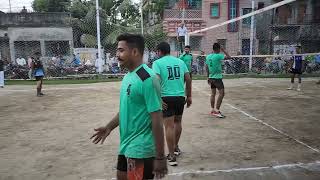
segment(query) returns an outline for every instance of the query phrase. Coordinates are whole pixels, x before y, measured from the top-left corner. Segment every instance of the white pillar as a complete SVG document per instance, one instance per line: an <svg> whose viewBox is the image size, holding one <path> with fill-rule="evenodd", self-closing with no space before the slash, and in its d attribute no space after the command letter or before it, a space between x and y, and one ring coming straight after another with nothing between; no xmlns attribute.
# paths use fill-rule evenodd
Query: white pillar
<svg viewBox="0 0 320 180"><path fill-rule="evenodd" d="M46 54L45 53L45 41L44 40L40 40L40 43L41 55L43 58Z"/></svg>
<svg viewBox="0 0 320 180"><path fill-rule="evenodd" d="M11 63L16 64L15 57L15 52L14 41L10 40L9 39L9 43L10 53Z"/></svg>
<svg viewBox="0 0 320 180"><path fill-rule="evenodd" d="M101 47L100 32L100 23L99 8L99 4L98 0L96 0L96 15L97 31L97 35L98 51L98 59L99 65L98 72L101 73L102 73L102 60Z"/></svg>
<svg viewBox="0 0 320 180"><path fill-rule="evenodd" d="M250 50L249 65L249 71L253 70L252 69L252 65L253 61L252 59L253 53L253 49L254 33L254 16L251 16L251 22L250 37ZM254 10L254 1L252 1L252 13Z"/></svg>

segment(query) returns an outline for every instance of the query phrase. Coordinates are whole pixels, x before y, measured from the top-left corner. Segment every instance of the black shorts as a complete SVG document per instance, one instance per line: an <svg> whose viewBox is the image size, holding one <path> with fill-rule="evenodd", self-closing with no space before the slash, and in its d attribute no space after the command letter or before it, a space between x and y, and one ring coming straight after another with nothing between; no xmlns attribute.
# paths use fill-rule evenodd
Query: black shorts
<svg viewBox="0 0 320 180"><path fill-rule="evenodd" d="M217 88L219 90L224 89L224 84L222 80L223 79L219 79L209 78L209 80L208 80L211 86L211 89L216 89Z"/></svg>
<svg viewBox="0 0 320 180"><path fill-rule="evenodd" d="M302 74L302 71L298 69L291 68L290 73L295 74Z"/></svg>
<svg viewBox="0 0 320 180"><path fill-rule="evenodd" d="M168 106L166 110L163 110L163 117L180 116L183 114L185 102L185 97L181 96L170 96L166 97L162 97L163 102L167 104L167 106Z"/></svg>
<svg viewBox="0 0 320 180"><path fill-rule="evenodd" d="M129 173L129 171L136 171L138 171L133 173L143 173L143 179L152 179L154 178L153 169L154 158L138 159L133 159L139 161L143 161L143 163L139 165L141 166L139 167L131 167L131 169L132 170L128 169L128 161L130 160L123 155L118 155L117 170L120 171ZM141 172L142 171L144 172Z"/></svg>
<svg viewBox="0 0 320 180"><path fill-rule="evenodd" d="M43 76L35 76L36 81L39 81L43 79Z"/></svg>

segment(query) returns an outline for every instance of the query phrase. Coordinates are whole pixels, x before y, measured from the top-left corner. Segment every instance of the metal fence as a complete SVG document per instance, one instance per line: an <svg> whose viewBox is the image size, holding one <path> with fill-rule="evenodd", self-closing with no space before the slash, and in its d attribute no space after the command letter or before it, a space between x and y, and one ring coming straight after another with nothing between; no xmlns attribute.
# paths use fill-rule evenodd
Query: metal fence
<svg viewBox="0 0 320 180"><path fill-rule="evenodd" d="M141 33L140 18L138 13L130 23L108 16L106 12L100 10L100 35L101 45L100 58L98 52L96 10L93 6L84 17L75 17L69 13L16 13L0 14L0 57L5 63L5 79L31 79L30 70L30 62L34 52L41 52L46 74L46 78L94 78L98 75L114 76L127 71L120 68L116 58L116 37L123 32ZM232 22L200 33L189 35L189 42L193 55L193 74L205 75L204 61L206 55L212 53L212 44L217 42L229 52L232 57L224 62L223 69L225 74L253 73L258 74L287 74L290 64L291 54L296 54L295 46L301 45L304 59L304 73L320 74L320 48L320 22L313 20L311 15L305 16L306 20L299 18L288 18L287 23L283 18L276 15L274 9L255 15L251 27L251 17ZM179 10L168 9L164 11L164 15L161 22L149 24L148 19L144 19L144 36L146 40L146 47L143 61L151 66L156 57L155 46L162 41L168 41L172 48L173 55L179 55L179 47L176 38L176 29L180 23L184 21L190 33L222 22L205 16L201 9L188 9L183 12ZM200 56L202 51L204 55Z"/></svg>

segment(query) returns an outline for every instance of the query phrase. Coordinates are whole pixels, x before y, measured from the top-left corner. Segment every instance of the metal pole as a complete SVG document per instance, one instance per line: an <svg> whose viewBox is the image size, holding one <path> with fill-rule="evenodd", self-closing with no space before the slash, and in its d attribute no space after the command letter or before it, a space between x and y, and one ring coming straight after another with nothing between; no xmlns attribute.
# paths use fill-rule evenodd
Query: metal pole
<svg viewBox="0 0 320 180"><path fill-rule="evenodd" d="M96 0L96 14L97 30L97 35L98 51L98 72L101 73L102 71L102 63L101 48L100 32L100 23L99 8L99 4L98 0Z"/></svg>
<svg viewBox="0 0 320 180"><path fill-rule="evenodd" d="M140 4L141 8L140 6L141 12L141 33L143 36L144 32L144 28L143 15L143 0L141 0L141 6Z"/></svg>
<svg viewBox="0 0 320 180"><path fill-rule="evenodd" d="M182 7L183 5L182 14L182 23L184 23L185 19L185 0L183 0L183 2Z"/></svg>
<svg viewBox="0 0 320 180"><path fill-rule="evenodd" d="M252 69L253 59L252 61L253 51L254 35L254 16L255 15L251 16L251 22L250 37L250 50L249 65L249 71L253 70ZM252 1L252 11L254 11L254 1Z"/></svg>
<svg viewBox="0 0 320 180"><path fill-rule="evenodd" d="M10 14L12 12L11 5L11 0L9 0L9 8Z"/></svg>

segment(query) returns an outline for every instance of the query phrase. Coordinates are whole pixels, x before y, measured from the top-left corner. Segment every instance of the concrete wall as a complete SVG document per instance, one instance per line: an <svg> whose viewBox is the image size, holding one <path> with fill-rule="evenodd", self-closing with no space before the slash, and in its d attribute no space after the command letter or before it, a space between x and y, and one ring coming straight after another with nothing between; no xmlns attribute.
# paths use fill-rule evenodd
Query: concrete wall
<svg viewBox="0 0 320 180"><path fill-rule="evenodd" d="M41 27L36 28L24 27L17 27L15 28L8 28L8 36L10 41L9 43L10 49L10 53L11 61L15 61L16 57L14 42L17 41L35 41L40 42L40 45L41 53L44 57L45 53L45 41L69 41L71 51L73 48L73 35L72 28Z"/></svg>
<svg viewBox="0 0 320 180"><path fill-rule="evenodd" d="M67 41L72 41L73 37L72 28L55 28L51 27L43 28L45 27L38 28L21 27L17 28L8 28L8 34L10 41L42 41L40 40L49 41L58 41L62 40Z"/></svg>

